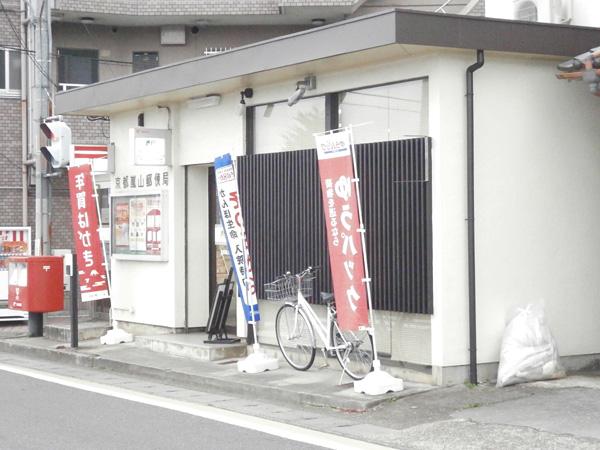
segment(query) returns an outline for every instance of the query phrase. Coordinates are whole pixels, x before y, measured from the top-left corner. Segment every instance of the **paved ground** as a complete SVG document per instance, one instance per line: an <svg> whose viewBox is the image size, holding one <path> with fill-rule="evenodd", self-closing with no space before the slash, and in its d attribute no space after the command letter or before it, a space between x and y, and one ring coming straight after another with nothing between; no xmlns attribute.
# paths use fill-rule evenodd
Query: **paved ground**
<svg viewBox="0 0 600 450"><path fill-rule="evenodd" d="M363 440L395 448L412 449L600 449L600 372L571 376L561 380L524 384L500 389L485 385L474 387L463 385L418 392L405 397L390 399L364 412L303 405L285 400L286 395L302 396L304 374L295 374L297 382L294 386L282 385L280 389L287 390L284 395L269 395L263 390L254 390L253 385L260 384L266 379L260 376L243 377L249 389L243 392L225 392L207 385L194 385L193 372L204 366L181 359L165 359L161 354L147 354L138 362L153 365L155 371L144 372L139 364L129 373L98 369L100 362L111 354L125 360L129 352L139 353L141 349L124 346L106 347L94 350L94 368L81 367L89 364L89 355L73 354L67 350L54 350L55 361L28 359L19 354L28 342L40 345L39 341L17 338L0 341L0 347L8 342L22 344L13 354L0 353L0 363L18 364L64 374L124 385L165 395L176 386L174 395L192 398L199 395L205 403L225 410L239 412L283 423L297 423L309 430L315 430ZM226 374L232 367L211 363L211 372ZM186 367L186 378L172 376L182 367ZM34 355L40 350L32 347Z"/></svg>
<svg viewBox="0 0 600 450"><path fill-rule="evenodd" d="M0 449L78 449L190 449L194 448L231 449L316 449L317 447L278 437L168 409L63 386L0 370L0 397L2 401L0 412Z"/></svg>

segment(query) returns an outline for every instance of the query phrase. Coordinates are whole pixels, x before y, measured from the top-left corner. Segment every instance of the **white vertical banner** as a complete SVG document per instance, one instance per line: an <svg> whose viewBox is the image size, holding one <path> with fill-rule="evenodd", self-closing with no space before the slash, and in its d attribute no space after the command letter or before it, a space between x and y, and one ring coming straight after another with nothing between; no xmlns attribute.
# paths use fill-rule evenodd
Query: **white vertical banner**
<svg viewBox="0 0 600 450"><path fill-rule="evenodd" d="M217 199L219 206L221 220L238 286L246 320L250 323L254 323L260 320L255 284L251 261L246 240L238 186L235 168L230 154L226 154L215 159L215 175L217 191Z"/></svg>

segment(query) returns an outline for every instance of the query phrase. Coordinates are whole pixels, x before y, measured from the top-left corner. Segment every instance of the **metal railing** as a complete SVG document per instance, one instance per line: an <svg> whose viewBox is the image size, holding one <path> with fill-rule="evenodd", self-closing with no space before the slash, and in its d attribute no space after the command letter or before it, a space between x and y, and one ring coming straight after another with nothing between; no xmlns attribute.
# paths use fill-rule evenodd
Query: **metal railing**
<svg viewBox="0 0 600 450"><path fill-rule="evenodd" d="M232 49L232 47L209 47L205 48L204 53L205 56L210 55L218 54Z"/></svg>
<svg viewBox="0 0 600 450"><path fill-rule="evenodd" d="M478 4L480 0L471 0L460 10L459 14L469 14L475 7ZM449 13L445 10L445 7L449 5L453 6L454 5L450 5L454 0L446 0L442 5L435 10L435 12L440 12L444 14L445 14Z"/></svg>

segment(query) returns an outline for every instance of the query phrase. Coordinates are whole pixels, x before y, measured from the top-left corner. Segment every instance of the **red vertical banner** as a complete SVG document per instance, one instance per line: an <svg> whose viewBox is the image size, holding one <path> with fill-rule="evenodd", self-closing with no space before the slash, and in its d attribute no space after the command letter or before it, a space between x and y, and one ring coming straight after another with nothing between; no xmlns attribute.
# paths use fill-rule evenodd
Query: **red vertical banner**
<svg viewBox="0 0 600 450"><path fill-rule="evenodd" d="M368 315L367 294L364 282L365 275L362 240L359 230L360 223L358 209L357 193L350 145L351 139L349 130L315 136L316 141L324 211L327 230L327 238L338 322L342 330L356 330L361 326L368 326Z"/></svg>
<svg viewBox="0 0 600 450"><path fill-rule="evenodd" d="M90 164L86 164L81 166L69 167L68 171L72 216L73 232L76 250L81 296L82 301L91 301L109 298L109 293L101 240L99 234L99 224L98 213Z"/></svg>

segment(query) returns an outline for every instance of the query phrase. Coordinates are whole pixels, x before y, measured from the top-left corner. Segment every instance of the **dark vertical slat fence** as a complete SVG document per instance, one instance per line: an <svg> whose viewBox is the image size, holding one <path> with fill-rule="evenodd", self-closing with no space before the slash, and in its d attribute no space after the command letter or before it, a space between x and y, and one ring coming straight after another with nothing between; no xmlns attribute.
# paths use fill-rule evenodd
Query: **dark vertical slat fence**
<svg viewBox="0 0 600 450"><path fill-rule="evenodd" d="M414 139L356 145L356 154L364 218L367 231L367 252L372 279L374 309L427 314L433 314L432 289L430 142L429 138ZM239 183L248 242L253 261L259 297L263 296L263 284L272 280L286 271L298 272L309 266L320 266L322 270L314 291L332 291L316 150L299 151L245 156L238 159Z"/></svg>

